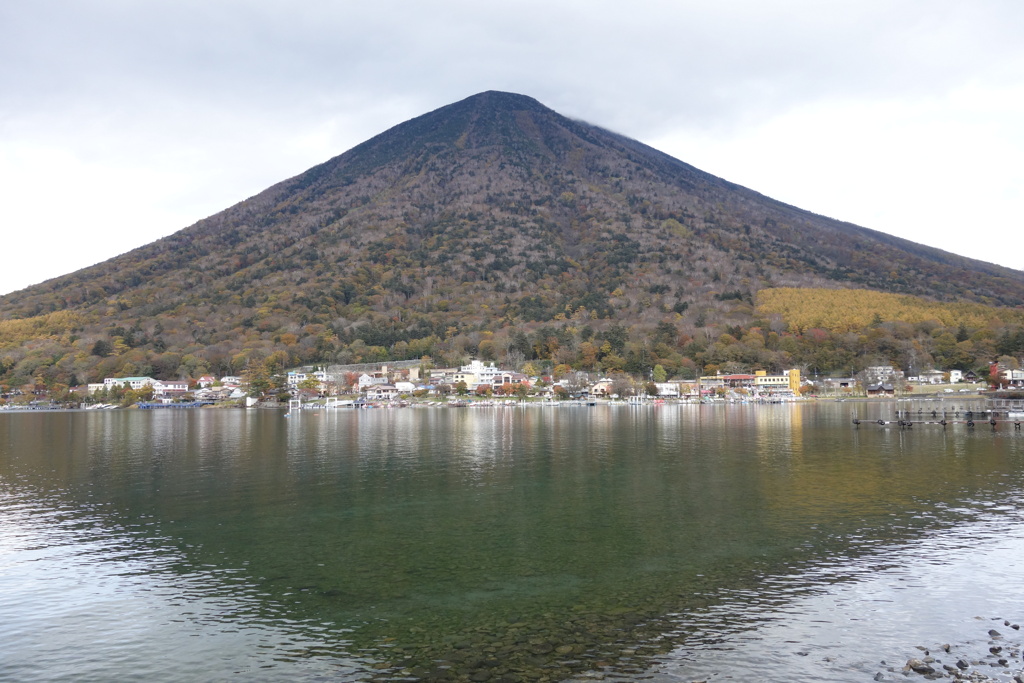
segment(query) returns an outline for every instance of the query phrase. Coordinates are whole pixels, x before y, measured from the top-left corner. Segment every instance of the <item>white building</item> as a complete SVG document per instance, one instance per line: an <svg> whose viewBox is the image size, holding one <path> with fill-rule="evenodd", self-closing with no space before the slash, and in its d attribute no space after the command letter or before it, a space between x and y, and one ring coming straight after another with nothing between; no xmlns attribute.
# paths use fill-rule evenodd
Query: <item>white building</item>
<svg viewBox="0 0 1024 683"><path fill-rule="evenodd" d="M189 390L189 381L166 381L158 380L148 377L119 377L117 378L105 378L103 384L89 384L88 390L91 394L103 389L110 389L127 385L131 390L139 390L147 386L152 387L155 396L172 396L184 394Z"/></svg>
<svg viewBox="0 0 1024 683"><path fill-rule="evenodd" d="M1024 370L1012 369L1002 370L1000 374L1003 382L1011 386L1017 387L1024 386Z"/></svg>
<svg viewBox="0 0 1024 683"><path fill-rule="evenodd" d="M186 381L163 381L157 380L152 385L155 395L180 395L188 392L190 384Z"/></svg>
<svg viewBox="0 0 1024 683"><path fill-rule="evenodd" d="M367 389L366 398L370 400L389 400L397 397L399 392L396 386L388 384L377 384Z"/></svg>
<svg viewBox="0 0 1024 683"><path fill-rule="evenodd" d="M311 372L289 371L286 376L286 383L289 389L293 389L297 388L299 384L309 379L313 379L319 382L319 387L322 392L329 379L329 374L321 370Z"/></svg>
<svg viewBox="0 0 1024 683"><path fill-rule="evenodd" d="M672 382L656 382L654 384L658 392L658 397L665 397L676 398L680 396L680 388L678 383Z"/></svg>
<svg viewBox="0 0 1024 683"><path fill-rule="evenodd" d="M127 384L130 389L137 390L147 386L151 386L158 381L149 377L121 377L119 378L105 378L103 384L105 388L123 387Z"/></svg>
<svg viewBox="0 0 1024 683"><path fill-rule="evenodd" d="M495 384L497 379L502 375L504 371L496 367L494 363L486 364L479 360L473 360L467 365L462 366L454 376L454 383L465 382L470 391L475 390L477 386L482 384L491 385Z"/></svg>

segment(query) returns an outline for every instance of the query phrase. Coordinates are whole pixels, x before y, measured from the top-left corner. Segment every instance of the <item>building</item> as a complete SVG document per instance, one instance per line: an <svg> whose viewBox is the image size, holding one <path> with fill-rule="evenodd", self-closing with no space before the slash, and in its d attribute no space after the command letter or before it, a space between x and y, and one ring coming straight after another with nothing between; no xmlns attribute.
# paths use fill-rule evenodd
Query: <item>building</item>
<svg viewBox="0 0 1024 683"><path fill-rule="evenodd" d="M366 400L390 400L396 398L399 392L396 386L388 384L376 384L368 388L366 392Z"/></svg>
<svg viewBox="0 0 1024 683"><path fill-rule="evenodd" d="M826 390L834 393L840 391L852 391L856 386L856 379L852 377L830 377L824 379L823 383Z"/></svg>
<svg viewBox="0 0 1024 683"><path fill-rule="evenodd" d="M137 391L147 387L152 387L154 397L176 397L187 393L189 389L189 381L166 381L158 380L148 377L119 377L115 378L105 378L102 384L98 383L88 384L88 393L94 393L104 389L124 388L126 384L129 389Z"/></svg>
<svg viewBox="0 0 1024 683"><path fill-rule="evenodd" d="M766 394L777 395L782 394L795 395L799 395L801 380L801 374L799 369L792 369L784 371L781 375L768 375L766 371L756 371L755 375L755 386L758 394Z"/></svg>
<svg viewBox="0 0 1024 683"><path fill-rule="evenodd" d="M286 376L286 384L289 389L295 389L302 383L310 379L316 380L319 384L321 392L329 379L328 374L321 370L311 372L295 371L289 371Z"/></svg>
<svg viewBox="0 0 1024 683"><path fill-rule="evenodd" d="M940 384L944 382L946 373L940 370L933 369L924 371L919 376L918 381L923 384Z"/></svg>
<svg viewBox="0 0 1024 683"><path fill-rule="evenodd" d="M183 395L189 391L189 381L163 381L157 380L151 385L154 391L154 395L160 397L175 397Z"/></svg>
<svg viewBox="0 0 1024 683"><path fill-rule="evenodd" d="M865 387L867 395L871 396L884 395L895 395L895 389L893 384L884 382L882 383L870 384Z"/></svg>
<svg viewBox="0 0 1024 683"><path fill-rule="evenodd" d="M865 384L894 383L904 378L904 373L900 370L892 366L869 366L863 371L862 375L865 379Z"/></svg>
<svg viewBox="0 0 1024 683"><path fill-rule="evenodd" d="M468 364L460 367L453 377L453 383L464 382L469 390L475 390L478 385L493 385L502 383L498 378L503 374L502 370L496 367L494 363L486 364L479 360L473 360Z"/></svg>
<svg viewBox="0 0 1024 683"><path fill-rule="evenodd" d="M701 389L705 392L721 389L743 389L757 395L799 394L801 374L799 369L791 369L777 375L769 375L765 370L759 370L752 374L737 374L706 376L700 378Z"/></svg>
<svg viewBox="0 0 1024 683"><path fill-rule="evenodd" d="M1024 386L1024 370L1007 369L1000 372L1000 385L1003 386L1018 388Z"/></svg>
<svg viewBox="0 0 1024 683"><path fill-rule="evenodd" d="M737 388L750 389L755 386L756 375L747 374L737 374L719 375L725 387L736 389Z"/></svg>
<svg viewBox="0 0 1024 683"><path fill-rule="evenodd" d="M379 385L383 385L388 383L387 377L376 374L372 376L366 373L362 373L357 380L357 389L361 392L372 386Z"/></svg>
<svg viewBox="0 0 1024 683"><path fill-rule="evenodd" d="M117 387L123 387L126 385L133 390L139 390L146 386L151 386L158 381L149 377L120 377L118 378L104 378L103 387L109 389Z"/></svg>
<svg viewBox="0 0 1024 683"><path fill-rule="evenodd" d="M455 384L454 375L460 371L456 368L436 368L434 369L430 369L428 378L431 384Z"/></svg>
<svg viewBox="0 0 1024 683"><path fill-rule="evenodd" d="M659 397L677 398L681 395L679 383L674 382L658 382L654 383L657 393Z"/></svg>

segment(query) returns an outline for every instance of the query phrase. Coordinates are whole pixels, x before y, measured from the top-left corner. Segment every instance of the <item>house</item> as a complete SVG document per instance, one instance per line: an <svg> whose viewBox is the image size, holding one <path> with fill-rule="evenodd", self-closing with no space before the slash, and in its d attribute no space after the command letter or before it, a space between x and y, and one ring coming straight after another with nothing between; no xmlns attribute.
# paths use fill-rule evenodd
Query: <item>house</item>
<svg viewBox="0 0 1024 683"><path fill-rule="evenodd" d="M388 384L375 384L367 388L366 393L367 400L390 400L396 398L399 392L396 386Z"/></svg>
<svg viewBox="0 0 1024 683"><path fill-rule="evenodd" d="M411 394L416 390L416 386L412 382L404 381L399 381L394 384L396 389L399 394Z"/></svg>
<svg viewBox="0 0 1024 683"><path fill-rule="evenodd" d="M1002 371L1000 374L1000 384L1004 386L1015 387L1019 387L1024 386L1024 370L1018 370L1008 369Z"/></svg>
<svg viewBox="0 0 1024 683"><path fill-rule="evenodd" d="M895 393L894 385L890 383L879 383L875 384L866 385L866 391L869 396L886 395L894 395Z"/></svg>
<svg viewBox="0 0 1024 683"><path fill-rule="evenodd" d="M429 370L429 383L434 384L455 384L454 375L460 370L456 368L437 368Z"/></svg>
<svg viewBox="0 0 1024 683"><path fill-rule="evenodd" d="M220 401L231 399L239 399L245 397L245 392L241 389L237 387L231 387L221 386L197 390L193 393L197 399Z"/></svg>
<svg viewBox="0 0 1024 683"><path fill-rule="evenodd" d="M834 377L824 378L824 383L826 390L835 391L844 389L849 390L856 386L856 379L851 377L844 377L836 378Z"/></svg>
<svg viewBox="0 0 1024 683"><path fill-rule="evenodd" d="M357 383L358 390L361 392L372 386L387 384L387 377L376 375L374 376L364 373L359 376Z"/></svg>
<svg viewBox="0 0 1024 683"><path fill-rule="evenodd" d="M210 375L203 375L196 380L196 383L199 388L207 388L211 387L216 383L216 379Z"/></svg>
<svg viewBox="0 0 1024 683"><path fill-rule="evenodd" d="M530 379L525 374L508 371L502 371L493 377L491 384L492 386L509 385L523 384L530 386Z"/></svg>

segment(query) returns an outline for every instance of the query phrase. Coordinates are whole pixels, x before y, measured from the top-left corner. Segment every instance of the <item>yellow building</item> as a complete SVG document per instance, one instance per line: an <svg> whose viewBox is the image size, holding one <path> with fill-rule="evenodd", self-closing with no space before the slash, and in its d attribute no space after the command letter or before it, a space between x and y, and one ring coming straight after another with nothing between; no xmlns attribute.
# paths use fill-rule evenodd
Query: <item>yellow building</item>
<svg viewBox="0 0 1024 683"><path fill-rule="evenodd" d="M775 393L790 392L795 395L799 395L800 383L800 369L791 369L785 371L780 375L768 375L766 371L762 370L755 371L755 385L757 389L765 393Z"/></svg>

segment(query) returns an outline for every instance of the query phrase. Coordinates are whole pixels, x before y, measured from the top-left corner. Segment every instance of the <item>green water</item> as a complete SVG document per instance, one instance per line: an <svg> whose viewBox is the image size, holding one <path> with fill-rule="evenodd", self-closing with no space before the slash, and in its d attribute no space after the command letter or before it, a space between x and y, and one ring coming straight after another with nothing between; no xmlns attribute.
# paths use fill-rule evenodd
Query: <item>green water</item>
<svg viewBox="0 0 1024 683"><path fill-rule="evenodd" d="M788 584L772 595L771 577L812 574L816 566L853 566L882 548L908 548L930 534L945 533L975 522L995 506L1014 508L1021 487L1024 438L1009 428L919 427L912 431L851 425L849 405L312 410L287 418L275 411L106 411L105 413L0 414L0 675L12 680L52 680L67 671L80 680L116 680L156 674L160 679L296 679L560 680L595 672L637 676L688 640L687 619L749 590L755 599L783 602L804 591L844 582L842 571ZM98 636L132 629L146 637L101 637L100 653L77 669L68 651L90 652ZM723 631L745 620L739 608Z"/></svg>

